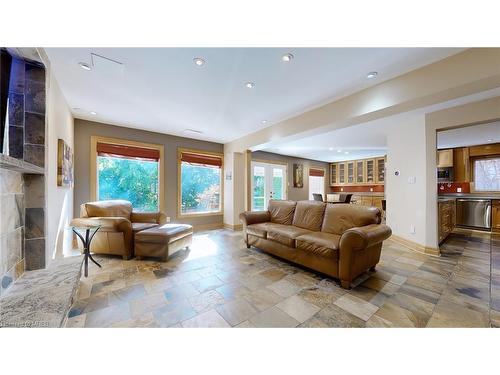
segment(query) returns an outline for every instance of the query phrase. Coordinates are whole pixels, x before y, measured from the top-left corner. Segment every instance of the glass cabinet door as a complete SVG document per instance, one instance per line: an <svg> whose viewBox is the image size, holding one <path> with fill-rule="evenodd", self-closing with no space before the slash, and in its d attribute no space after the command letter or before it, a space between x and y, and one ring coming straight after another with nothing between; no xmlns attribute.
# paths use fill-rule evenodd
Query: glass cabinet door
<svg viewBox="0 0 500 375"><path fill-rule="evenodd" d="M332 163L331 165L330 163L330 185L335 185L337 182L337 172L338 166L336 163Z"/></svg>
<svg viewBox="0 0 500 375"><path fill-rule="evenodd" d="M347 183L351 184L354 183L354 162L348 162L347 165Z"/></svg>
<svg viewBox="0 0 500 375"><path fill-rule="evenodd" d="M340 184L344 184L345 182L345 163L339 163L338 166L338 183Z"/></svg>
<svg viewBox="0 0 500 375"><path fill-rule="evenodd" d="M370 160L366 160L366 182L369 183L373 183L375 180L375 173L374 171L375 163L373 159L368 159Z"/></svg>
<svg viewBox="0 0 500 375"><path fill-rule="evenodd" d="M377 182L382 183L380 182L384 182L385 178L385 158L378 158L377 161Z"/></svg>
<svg viewBox="0 0 500 375"><path fill-rule="evenodd" d="M356 164L356 183L364 183L364 162L362 161L357 161Z"/></svg>

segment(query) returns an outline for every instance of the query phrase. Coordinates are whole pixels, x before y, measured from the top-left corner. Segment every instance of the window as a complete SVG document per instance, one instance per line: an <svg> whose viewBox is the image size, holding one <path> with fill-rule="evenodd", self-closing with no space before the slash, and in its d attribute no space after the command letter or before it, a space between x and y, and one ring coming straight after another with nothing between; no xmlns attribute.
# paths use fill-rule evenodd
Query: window
<svg viewBox="0 0 500 375"><path fill-rule="evenodd" d="M179 169L178 173L179 177L179 216L207 215L222 214L222 174L223 158L222 154L218 154L191 150L179 149L178 165Z"/></svg>
<svg viewBox="0 0 500 375"><path fill-rule="evenodd" d="M474 187L476 191L500 191L500 158L489 158L487 159L478 159L474 161Z"/></svg>
<svg viewBox="0 0 500 375"><path fill-rule="evenodd" d="M309 199L314 201L313 194L321 194L324 200L324 186L325 188L324 176L325 172L321 169L317 169L311 168L309 170Z"/></svg>
<svg viewBox="0 0 500 375"><path fill-rule="evenodd" d="M97 137L92 137L92 172L91 185L92 199L98 200L122 199L131 201L134 211L143 212L156 212L161 210L163 198L162 164L163 154L163 146L139 143L130 141Z"/></svg>

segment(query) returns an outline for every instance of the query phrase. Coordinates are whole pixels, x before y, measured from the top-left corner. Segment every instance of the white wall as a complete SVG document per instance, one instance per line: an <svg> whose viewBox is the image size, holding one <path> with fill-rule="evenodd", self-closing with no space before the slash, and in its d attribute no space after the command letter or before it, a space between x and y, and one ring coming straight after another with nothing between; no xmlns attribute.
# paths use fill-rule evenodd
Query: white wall
<svg viewBox="0 0 500 375"><path fill-rule="evenodd" d="M229 152L224 154L224 224L232 226L240 224L239 219L239 214L244 211L245 197L244 187L245 183L245 172L244 153L239 153ZM232 176L231 180L227 180L226 177L229 172Z"/></svg>
<svg viewBox="0 0 500 375"><path fill-rule="evenodd" d="M387 223L392 229L395 235L422 245L427 245L434 248L436 244L426 244L427 196L427 157L425 115L415 115L397 116L391 119L392 124L387 134L387 157L386 176ZM414 177L414 184L408 181ZM410 233L413 226L415 233ZM394 175L399 170L399 176Z"/></svg>
<svg viewBox="0 0 500 375"><path fill-rule="evenodd" d="M74 151L74 124L73 117L57 82L50 70L50 62L41 54L47 69L47 103L46 126L46 173L45 177L46 191L46 225L47 231L46 242L46 264L56 257L61 257L68 254L72 247L72 236L71 231L67 229L73 215L73 188L57 186L57 165L58 139L63 139Z"/></svg>

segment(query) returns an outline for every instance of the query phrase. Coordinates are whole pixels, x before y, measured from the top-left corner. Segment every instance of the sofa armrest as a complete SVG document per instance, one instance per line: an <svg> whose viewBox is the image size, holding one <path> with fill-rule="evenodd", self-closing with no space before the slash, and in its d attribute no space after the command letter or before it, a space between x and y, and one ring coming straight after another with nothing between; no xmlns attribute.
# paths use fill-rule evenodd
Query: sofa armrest
<svg viewBox="0 0 500 375"><path fill-rule="evenodd" d="M243 224L245 226L258 223L266 222L270 221L270 215L269 211L245 211L247 212L240 213L239 218L240 220Z"/></svg>
<svg viewBox="0 0 500 375"><path fill-rule="evenodd" d="M101 231L112 231L123 232L132 230L131 222L127 219L122 217L93 217L91 218L77 218L72 220L70 224L72 226L84 226L101 225Z"/></svg>
<svg viewBox="0 0 500 375"><path fill-rule="evenodd" d="M346 231L342 235L340 241L340 248L347 248L357 250L361 250L381 242L385 240L391 236L392 232L389 226L382 224L372 224L367 226L352 228Z"/></svg>

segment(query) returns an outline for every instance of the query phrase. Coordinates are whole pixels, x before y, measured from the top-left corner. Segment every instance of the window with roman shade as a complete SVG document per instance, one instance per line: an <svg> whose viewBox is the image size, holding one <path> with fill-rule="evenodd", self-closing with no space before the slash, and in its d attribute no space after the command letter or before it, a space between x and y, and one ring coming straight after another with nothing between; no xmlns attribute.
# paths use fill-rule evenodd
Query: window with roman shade
<svg viewBox="0 0 500 375"><path fill-rule="evenodd" d="M325 179L324 181L325 172L323 169L309 168L309 199L314 201L313 194L321 194L324 200L325 186Z"/></svg>
<svg viewBox="0 0 500 375"><path fill-rule="evenodd" d="M179 209L179 216L192 215L209 215L222 213L222 199L221 195L222 187L222 176L223 158L222 154L191 150L179 149L178 165L179 169L179 197L178 201Z"/></svg>
<svg viewBox="0 0 500 375"><path fill-rule="evenodd" d="M160 210L160 163L162 146L156 145L142 144L138 142L114 140L97 140L94 145L96 153L95 159L96 167L96 200L122 199L130 201L135 211L150 212L156 212Z"/></svg>

